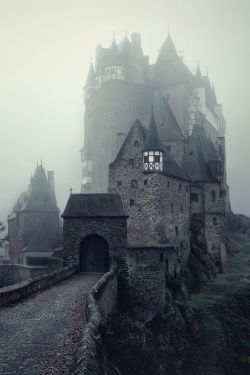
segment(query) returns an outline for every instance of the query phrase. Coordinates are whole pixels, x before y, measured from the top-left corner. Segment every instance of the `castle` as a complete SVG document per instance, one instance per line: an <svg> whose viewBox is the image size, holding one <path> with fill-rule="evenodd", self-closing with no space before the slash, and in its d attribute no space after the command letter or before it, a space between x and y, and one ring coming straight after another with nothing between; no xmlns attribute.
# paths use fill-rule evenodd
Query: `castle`
<svg viewBox="0 0 250 375"><path fill-rule="evenodd" d="M227 266L225 239L225 212L229 205L228 189L226 180L225 123L221 106L217 102L215 92L207 76L202 76L199 66L194 77L178 54L169 34L154 65L149 65L149 58L143 55L139 33L133 33L130 40L126 36L118 46L114 38L109 49L97 45L95 67L91 63L85 88L85 130L82 154L83 167L82 194L71 194L64 213L64 256L67 264L78 262L82 271L107 271L110 263L117 263L122 271L131 304L138 317L145 318L145 314L164 310L166 278L176 278L185 270L190 254L191 233L190 225L198 217L202 224L206 247L218 273L225 271Z"/></svg>
<svg viewBox="0 0 250 375"><path fill-rule="evenodd" d="M48 171L47 176L42 162L36 169L28 187L27 191L22 193L15 204L11 213L8 217L8 229L9 251L12 263L20 263L32 266L39 265L48 266L54 250L61 244L61 235L59 213L55 196L54 175L53 171Z"/></svg>

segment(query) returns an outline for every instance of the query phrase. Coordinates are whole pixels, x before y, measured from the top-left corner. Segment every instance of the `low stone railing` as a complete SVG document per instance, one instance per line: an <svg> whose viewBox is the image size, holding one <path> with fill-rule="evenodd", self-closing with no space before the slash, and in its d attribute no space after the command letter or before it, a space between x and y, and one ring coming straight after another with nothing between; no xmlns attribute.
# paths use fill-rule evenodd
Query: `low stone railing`
<svg viewBox="0 0 250 375"><path fill-rule="evenodd" d="M103 369L105 361L103 350L102 333L102 329L106 322L108 315L116 309L117 303L118 278L117 275L116 268L114 265L110 271L105 274L89 292L86 298L86 303L84 313L85 321L86 325L84 326L81 338L76 355L76 361L74 369L72 373L75 375L98 375L103 372Z"/></svg>
<svg viewBox="0 0 250 375"><path fill-rule="evenodd" d="M30 296L31 294L47 288L71 276L77 272L77 266L71 266L69 267L65 267L55 271L37 276L32 278L6 287L0 288L0 306L4 306L13 303L15 303Z"/></svg>

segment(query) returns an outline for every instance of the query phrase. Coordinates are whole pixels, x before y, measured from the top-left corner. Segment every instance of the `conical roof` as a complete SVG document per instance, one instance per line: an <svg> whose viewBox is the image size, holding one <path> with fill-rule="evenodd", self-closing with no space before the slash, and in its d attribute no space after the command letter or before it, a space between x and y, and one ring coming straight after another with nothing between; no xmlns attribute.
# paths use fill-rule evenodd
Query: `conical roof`
<svg viewBox="0 0 250 375"><path fill-rule="evenodd" d="M86 86L92 85L94 82L95 76L94 67L92 61L91 61L88 73L86 82Z"/></svg>
<svg viewBox="0 0 250 375"><path fill-rule="evenodd" d="M152 111L150 123L146 139L145 138L144 146L142 151L159 151L164 152L164 147L161 142L159 137L157 128L154 117L153 110L152 108Z"/></svg>
<svg viewBox="0 0 250 375"><path fill-rule="evenodd" d="M204 88L204 83L202 75L199 64L198 64L195 76L196 82L195 82L196 87L200 88Z"/></svg>
<svg viewBox="0 0 250 375"><path fill-rule="evenodd" d="M179 56L178 55L175 46L171 37L169 33L167 37L161 48L160 52L158 56L157 63L169 61L173 60L178 59Z"/></svg>

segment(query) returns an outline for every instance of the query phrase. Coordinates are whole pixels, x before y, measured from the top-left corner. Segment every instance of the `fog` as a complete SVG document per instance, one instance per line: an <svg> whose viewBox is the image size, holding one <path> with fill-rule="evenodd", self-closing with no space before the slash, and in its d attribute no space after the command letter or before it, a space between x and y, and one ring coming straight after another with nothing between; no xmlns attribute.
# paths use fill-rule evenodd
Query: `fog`
<svg viewBox="0 0 250 375"><path fill-rule="evenodd" d="M176 47L191 70L195 69L198 61L204 74L208 71L210 80L214 82L218 101L222 103L227 124L227 163L232 207L234 211L250 215L250 202L249 198L250 184L249 166L250 160L249 62L250 56L250 0L165 0L151 1L133 0L123 1L105 0L0 0L0 46L1 50L0 67L0 152L1 172L0 195L0 220L5 220L19 194L26 189L37 162L42 158L46 169L54 170L58 203L61 210L64 208L71 186L74 192L79 192L81 176L80 151L83 143L83 117L84 111L83 88L90 61L94 55L95 45L101 43L105 46L110 44L114 31L118 42L124 37L125 32L141 32L144 53L150 55L150 63L154 62L161 45L166 37L169 28Z"/></svg>

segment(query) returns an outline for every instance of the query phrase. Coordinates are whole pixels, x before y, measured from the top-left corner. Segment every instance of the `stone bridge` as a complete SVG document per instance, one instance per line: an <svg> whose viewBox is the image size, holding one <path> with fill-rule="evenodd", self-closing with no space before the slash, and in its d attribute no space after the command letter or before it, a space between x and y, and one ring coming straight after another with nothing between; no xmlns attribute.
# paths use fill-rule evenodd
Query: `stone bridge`
<svg viewBox="0 0 250 375"><path fill-rule="evenodd" d="M103 318L116 307L117 287L116 271L112 270L106 274L74 274L45 290L41 290L48 284L48 280L55 280L55 276L43 275L20 285L0 289L0 303L7 300L11 301L13 297L20 301L0 307L0 375L37 375L90 374L94 375L103 364L95 360L100 354L95 352L100 346L100 342L95 343L95 336L99 329ZM34 292L28 297L20 300L18 293L22 296L31 286ZM58 272L53 274L58 278Z"/></svg>

